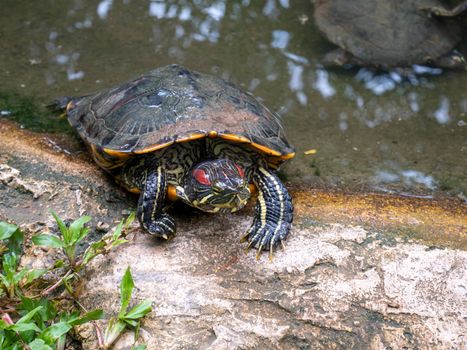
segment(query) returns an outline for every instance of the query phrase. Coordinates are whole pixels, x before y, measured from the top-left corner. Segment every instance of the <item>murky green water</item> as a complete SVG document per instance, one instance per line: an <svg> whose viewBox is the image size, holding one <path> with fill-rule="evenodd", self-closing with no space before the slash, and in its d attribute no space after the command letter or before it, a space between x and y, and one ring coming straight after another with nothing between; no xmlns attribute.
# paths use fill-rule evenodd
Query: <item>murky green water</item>
<svg viewBox="0 0 467 350"><path fill-rule="evenodd" d="M20 1L2 0L0 15L0 98L13 92L32 97L40 103L46 103L57 96L85 94L130 79L155 67L175 63L226 78L251 91L282 116L289 137L297 149L297 157L283 169L284 175L292 182L343 188L372 189L427 195L439 191L462 196L467 189L467 72L444 72L440 75L418 74L400 82L397 75L373 75L369 70L326 70L321 67L320 60L331 47L313 25L311 1L307 0L228 1L224 0L168 1L105 0L99 2L79 0L67 1ZM316 155L304 155L308 149L317 149ZM1 110L4 118L10 111L6 107ZM45 118L44 114L38 113L35 118Z"/></svg>

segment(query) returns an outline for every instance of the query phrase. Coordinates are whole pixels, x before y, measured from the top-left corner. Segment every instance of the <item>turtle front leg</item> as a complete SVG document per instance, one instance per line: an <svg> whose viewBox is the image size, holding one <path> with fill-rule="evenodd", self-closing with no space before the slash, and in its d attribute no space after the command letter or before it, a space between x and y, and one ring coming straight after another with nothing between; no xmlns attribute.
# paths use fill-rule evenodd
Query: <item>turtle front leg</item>
<svg viewBox="0 0 467 350"><path fill-rule="evenodd" d="M164 207L167 190L167 183L164 169L160 166L154 170L150 169L146 170L144 176L142 184L142 191L138 202L137 215L140 222L141 226L151 234L166 239L168 239L175 234L176 227L174 219L163 211Z"/></svg>
<svg viewBox="0 0 467 350"><path fill-rule="evenodd" d="M255 208L255 216L252 224L241 241L249 241L248 247L254 246L258 249L257 259L262 249L269 250L271 259L273 250L279 243L286 239L290 229L293 218L293 208L292 199L286 188L275 174L260 166L253 175L253 181L258 189L258 199Z"/></svg>

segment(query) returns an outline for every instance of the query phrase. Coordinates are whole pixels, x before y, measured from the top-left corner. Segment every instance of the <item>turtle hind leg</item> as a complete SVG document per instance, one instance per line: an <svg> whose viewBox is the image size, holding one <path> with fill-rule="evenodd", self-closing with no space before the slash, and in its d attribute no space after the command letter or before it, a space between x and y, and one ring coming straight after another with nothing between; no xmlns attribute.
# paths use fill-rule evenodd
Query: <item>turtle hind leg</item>
<svg viewBox="0 0 467 350"><path fill-rule="evenodd" d="M445 17L452 17L457 16L461 14L467 10L467 0L464 0L452 9L448 9L441 5L442 6L425 6L418 9L420 10L427 11L427 12L436 16Z"/></svg>
<svg viewBox="0 0 467 350"><path fill-rule="evenodd" d="M155 170L151 169L144 170L145 172L142 184L142 191L139 199L137 213L141 226L151 234L166 239L170 238L175 234L176 228L174 219L168 214L163 212L167 190L167 184L165 174L165 172L161 166L158 166Z"/></svg>
<svg viewBox="0 0 467 350"><path fill-rule="evenodd" d="M323 65L328 66L342 66L347 64L351 64L353 56L347 51L341 48L337 48L329 52L323 57L322 61Z"/></svg>
<svg viewBox="0 0 467 350"><path fill-rule="evenodd" d="M326 67L339 67L348 65L357 66L364 66L366 65L364 61L351 54L351 53L341 48L337 48L328 52L322 59L322 64Z"/></svg>
<svg viewBox="0 0 467 350"><path fill-rule="evenodd" d="M255 208L255 216L252 224L241 241L249 241L248 247L254 246L258 250L257 259L262 249L269 250L271 258L273 249L286 238L290 230L293 219L293 208L292 199L286 188L275 174L264 168L260 167L253 175L253 180L258 189L258 199Z"/></svg>

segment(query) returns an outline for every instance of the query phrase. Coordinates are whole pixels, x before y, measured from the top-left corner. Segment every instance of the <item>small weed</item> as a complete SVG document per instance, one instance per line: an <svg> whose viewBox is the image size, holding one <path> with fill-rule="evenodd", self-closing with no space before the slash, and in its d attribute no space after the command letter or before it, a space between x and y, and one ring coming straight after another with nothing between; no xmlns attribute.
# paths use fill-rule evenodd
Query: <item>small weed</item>
<svg viewBox="0 0 467 350"><path fill-rule="evenodd" d="M137 340L140 323L140 319L144 317L148 313L152 310L150 300L145 300L127 311L129 305L134 284L132 276L129 268L127 268L120 285L120 296L121 304L119 313L117 317L112 317L110 320L105 333L103 346L105 350L110 348L110 347L123 331L126 327L130 327L136 330L135 337Z"/></svg>

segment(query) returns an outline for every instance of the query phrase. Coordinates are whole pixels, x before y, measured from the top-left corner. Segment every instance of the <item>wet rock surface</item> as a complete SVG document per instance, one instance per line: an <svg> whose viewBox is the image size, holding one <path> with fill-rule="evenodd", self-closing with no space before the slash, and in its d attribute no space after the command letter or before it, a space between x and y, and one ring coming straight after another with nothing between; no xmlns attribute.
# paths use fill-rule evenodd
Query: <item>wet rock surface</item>
<svg viewBox="0 0 467 350"><path fill-rule="evenodd" d="M130 265L136 286L132 302L152 299L154 311L144 319L140 336L150 349L459 349L465 346L467 289L467 257L466 248L467 208L460 200L429 201L374 195L333 193L292 188L296 209L296 219L285 250L279 248L271 262L265 253L257 260L253 251L245 253L245 245L238 241L251 222L251 207L231 215L211 215L174 208L179 232L171 242L158 241L140 231L136 224L128 242L107 256L97 258L87 270L80 300L88 308L103 308L107 314L118 314L119 302L118 286L126 268ZM137 204L135 198L119 188L82 153L65 152L53 147L39 135L16 129L14 125L1 121L0 160L0 219L14 221L29 233L53 226L49 209L57 211L63 218L74 219L85 213L94 217L94 227L110 227ZM84 349L97 349L93 331L80 329ZM131 334L126 334L116 344L115 349L128 349L133 339ZM42 257L27 257L34 265ZM103 234L96 230L93 237Z"/></svg>

